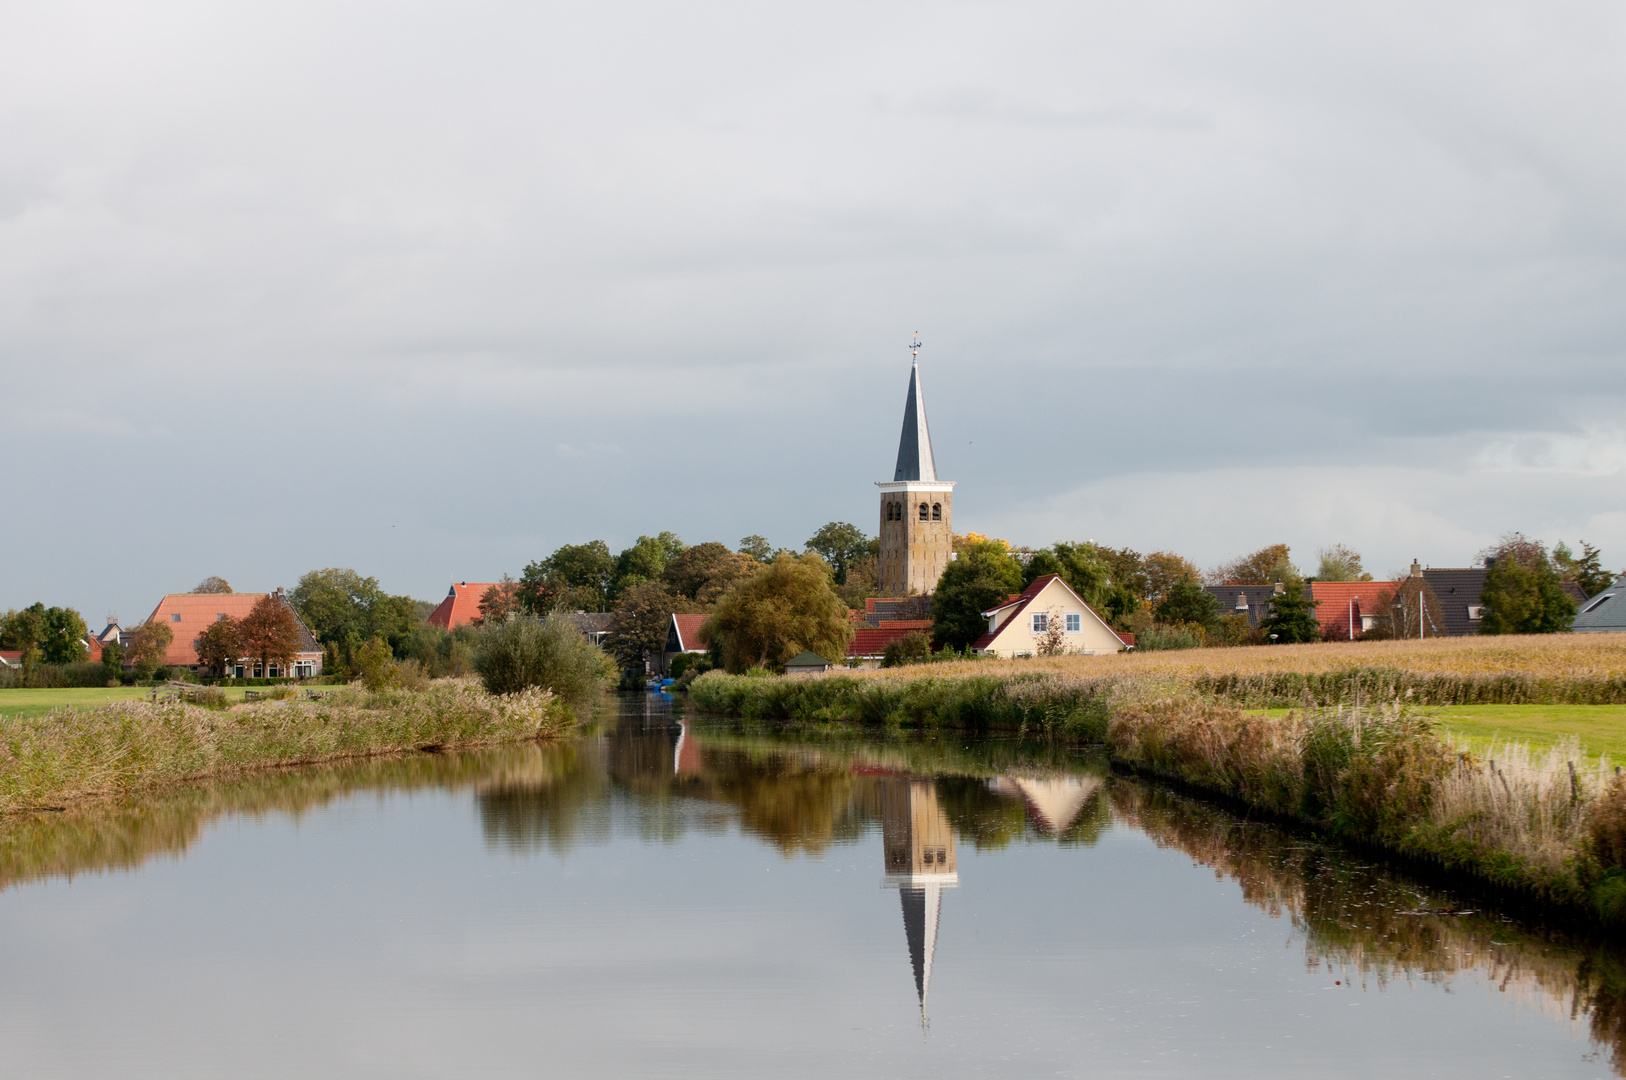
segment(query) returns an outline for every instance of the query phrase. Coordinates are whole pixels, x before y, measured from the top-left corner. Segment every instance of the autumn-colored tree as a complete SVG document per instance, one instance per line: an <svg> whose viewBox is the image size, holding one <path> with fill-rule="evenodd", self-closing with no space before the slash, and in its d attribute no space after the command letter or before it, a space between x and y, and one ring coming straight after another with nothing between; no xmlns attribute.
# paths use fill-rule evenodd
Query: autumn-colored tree
<svg viewBox="0 0 1626 1080"><path fill-rule="evenodd" d="M1196 565L1179 555L1168 551L1159 551L1146 555L1142 560L1142 569L1145 581L1145 592L1143 598L1154 607L1162 603L1176 584L1182 580L1199 581L1202 574Z"/></svg>
<svg viewBox="0 0 1626 1080"><path fill-rule="evenodd" d="M1289 560L1290 549L1287 544L1274 544L1216 567L1209 575L1208 584L1225 585L1249 585L1270 584L1300 576Z"/></svg>
<svg viewBox="0 0 1626 1080"><path fill-rule="evenodd" d="M501 622L520 611L520 603L518 593L519 585L506 572L499 583L493 585L484 592L479 604L480 618L474 622L478 626L490 622Z"/></svg>
<svg viewBox="0 0 1626 1080"><path fill-rule="evenodd" d="M292 608L278 595L268 594L259 598L249 613L238 624L243 655L253 660L266 674L274 663L287 672L299 650L300 642L299 624Z"/></svg>
<svg viewBox="0 0 1626 1080"><path fill-rule="evenodd" d="M1422 576L1407 576L1395 580L1388 591L1388 605L1374 630L1362 634L1368 638L1412 638L1433 636L1441 632L1443 609L1437 596Z"/></svg>
<svg viewBox="0 0 1626 1080"><path fill-rule="evenodd" d="M760 564L752 556L731 551L722 543L713 541L701 543L688 548L668 563L661 580L675 595L688 598L708 608L735 582L749 576L760 568Z"/></svg>
<svg viewBox="0 0 1626 1080"><path fill-rule="evenodd" d="M221 577L212 575L202 580L192 591L193 594L231 594L232 590L227 581Z"/></svg>
<svg viewBox="0 0 1626 1080"><path fill-rule="evenodd" d="M722 596L706 625L711 639L721 643L725 662L730 671L781 664L805 649L838 663L854 633L847 607L832 589L830 568L820 556L811 553L804 555L785 554L750 577L736 583Z"/></svg>
<svg viewBox="0 0 1626 1080"><path fill-rule="evenodd" d="M663 583L652 581L638 584L626 589L619 597L611 630L604 643L606 651L617 658L624 668L636 668L641 671L645 653L659 657L663 650L674 613L696 613L703 610L698 603L686 597L672 593Z"/></svg>
<svg viewBox="0 0 1626 1080"><path fill-rule="evenodd" d="M149 622L141 625L133 632L126 651L126 661L131 664L138 679L143 680L149 679L158 668L164 666L168 649L173 641L173 631L167 623Z"/></svg>
<svg viewBox="0 0 1626 1080"><path fill-rule="evenodd" d="M227 616L218 619L199 634L193 643L199 661L211 674L221 675L244 654L238 621Z"/></svg>

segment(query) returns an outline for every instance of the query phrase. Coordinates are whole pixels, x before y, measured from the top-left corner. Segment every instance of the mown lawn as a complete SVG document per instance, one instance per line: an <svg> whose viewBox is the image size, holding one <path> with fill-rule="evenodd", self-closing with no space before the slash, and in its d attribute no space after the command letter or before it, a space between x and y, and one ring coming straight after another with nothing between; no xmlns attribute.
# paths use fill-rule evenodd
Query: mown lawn
<svg viewBox="0 0 1626 1080"><path fill-rule="evenodd" d="M1578 738L1584 751L1591 756L1606 756L1613 762L1626 763L1626 705L1521 705L1442 706L1422 710L1436 719L1442 732L1471 740L1477 752L1495 741L1518 741L1528 743L1533 750L1545 749L1572 734ZM1259 710L1270 716L1284 716L1288 709Z"/></svg>
<svg viewBox="0 0 1626 1080"><path fill-rule="evenodd" d="M37 716L62 705L69 705L79 708L92 708L119 701L144 700L152 691L146 687L119 687L115 688L13 689L0 689L0 717ZM268 688L222 687L228 699L235 702L242 701L245 690Z"/></svg>

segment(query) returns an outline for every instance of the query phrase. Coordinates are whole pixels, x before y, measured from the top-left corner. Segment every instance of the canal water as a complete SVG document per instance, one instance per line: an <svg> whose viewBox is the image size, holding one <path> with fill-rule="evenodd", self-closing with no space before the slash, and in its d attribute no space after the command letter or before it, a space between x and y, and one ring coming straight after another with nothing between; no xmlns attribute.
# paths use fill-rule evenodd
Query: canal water
<svg viewBox="0 0 1626 1080"><path fill-rule="evenodd" d="M392 759L240 777L139 801L0 820L0 1077L802 1077L1263 1076L1590 1077L1619 1075L1626 1038L1626 957L1609 942L1555 936L1344 853L1109 771L1087 753L1041 741L823 731L786 734L684 716L668 698L629 695L605 707L598 730L564 744Z"/></svg>

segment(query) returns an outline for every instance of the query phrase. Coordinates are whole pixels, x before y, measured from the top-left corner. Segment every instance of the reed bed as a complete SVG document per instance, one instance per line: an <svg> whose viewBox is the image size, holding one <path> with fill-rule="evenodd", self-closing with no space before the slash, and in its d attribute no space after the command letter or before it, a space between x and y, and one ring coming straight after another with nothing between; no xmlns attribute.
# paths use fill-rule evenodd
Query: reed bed
<svg viewBox="0 0 1626 1080"><path fill-rule="evenodd" d="M574 722L570 710L555 696L541 689L494 697L469 681L446 680L419 691L394 690L371 694L352 688L320 701L261 702L223 710L178 701L117 703L91 710L66 708L0 725L0 812L52 806L83 798L122 794L236 770L329 761L414 750L481 745L549 737L561 733Z"/></svg>

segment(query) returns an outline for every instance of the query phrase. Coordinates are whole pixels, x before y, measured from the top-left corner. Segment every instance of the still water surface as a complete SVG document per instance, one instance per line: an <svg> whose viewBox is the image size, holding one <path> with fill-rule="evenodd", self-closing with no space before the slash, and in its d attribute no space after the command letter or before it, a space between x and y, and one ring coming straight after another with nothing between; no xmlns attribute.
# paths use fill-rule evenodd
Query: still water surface
<svg viewBox="0 0 1626 1080"><path fill-rule="evenodd" d="M1109 772L1089 755L1044 743L773 734L684 718L658 697L623 697L607 710L601 732L566 743L288 771L199 786L160 799L0 821L0 1077L562 1076L1617 1076L1626 1020L1626 963L1608 942L1556 939L1338 852Z"/></svg>

